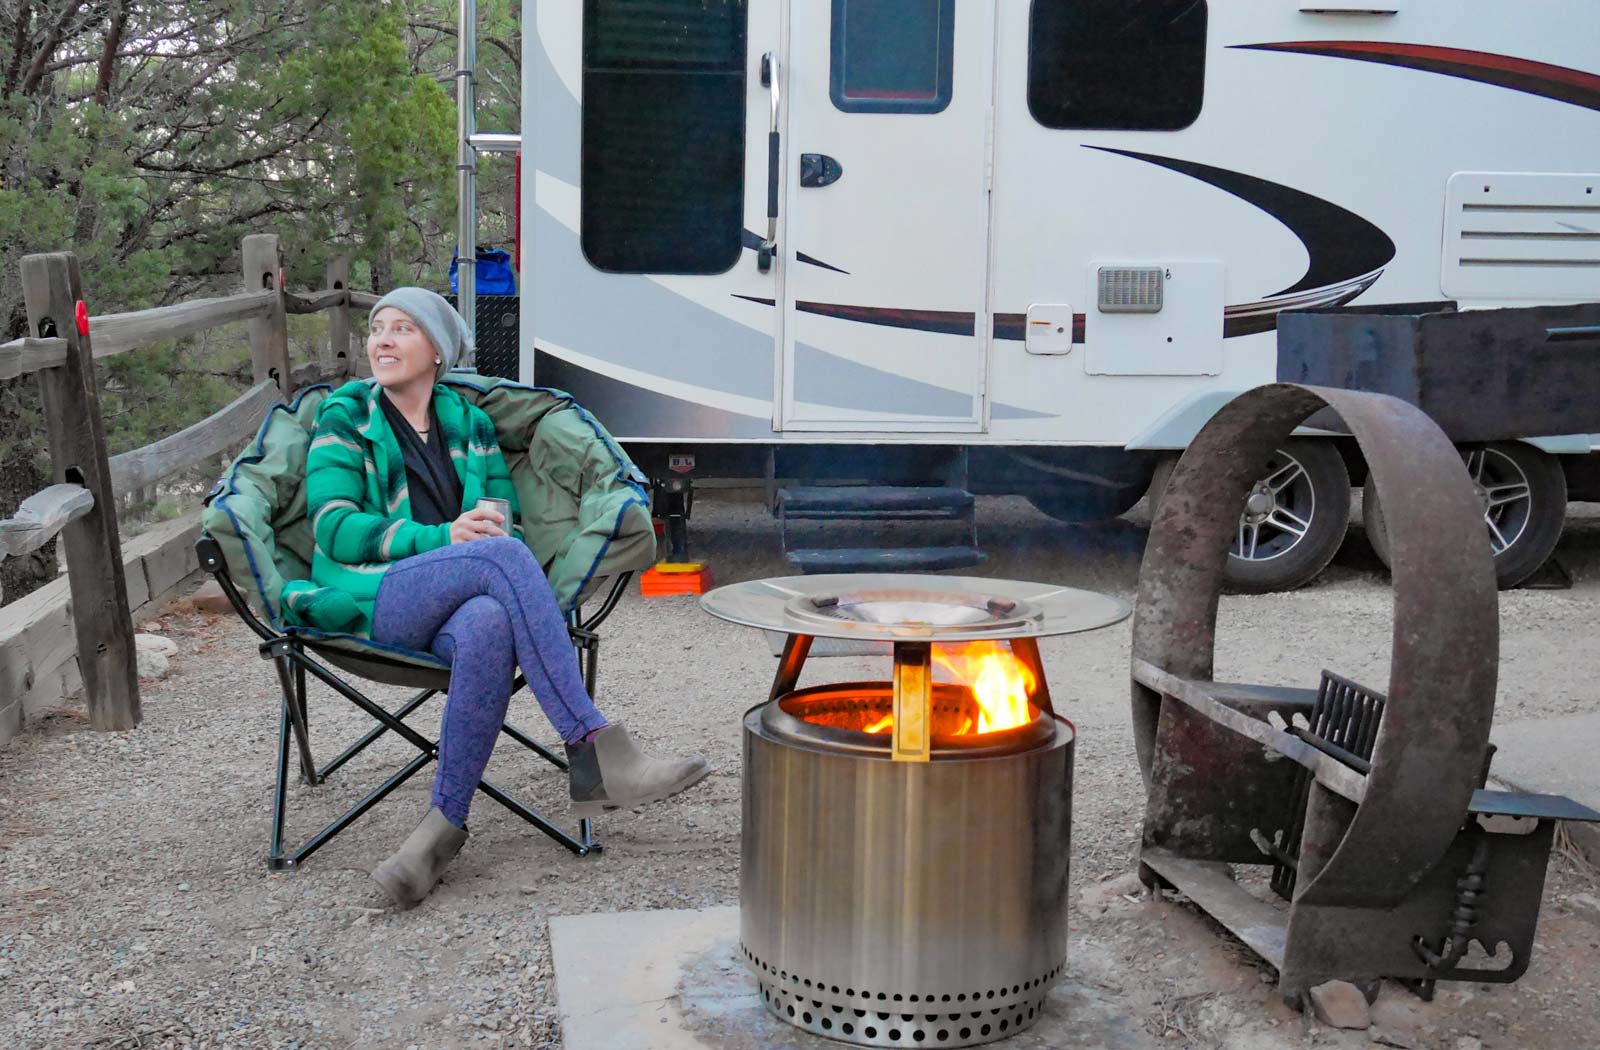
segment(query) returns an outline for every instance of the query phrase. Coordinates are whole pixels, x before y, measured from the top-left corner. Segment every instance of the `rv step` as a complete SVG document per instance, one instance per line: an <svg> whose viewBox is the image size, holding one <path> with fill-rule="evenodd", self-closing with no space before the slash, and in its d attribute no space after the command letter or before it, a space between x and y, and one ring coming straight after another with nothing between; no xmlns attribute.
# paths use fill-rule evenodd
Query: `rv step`
<svg viewBox="0 0 1600 1050"><path fill-rule="evenodd" d="M974 496L964 489L928 486L912 487L884 486L792 486L779 490L778 503L783 517L795 519L955 519L969 514L974 506Z"/></svg>
<svg viewBox="0 0 1600 1050"><path fill-rule="evenodd" d="M788 562L806 574L845 572L915 572L967 567L982 563L987 556L975 547L947 547L803 549L788 551L785 556Z"/></svg>

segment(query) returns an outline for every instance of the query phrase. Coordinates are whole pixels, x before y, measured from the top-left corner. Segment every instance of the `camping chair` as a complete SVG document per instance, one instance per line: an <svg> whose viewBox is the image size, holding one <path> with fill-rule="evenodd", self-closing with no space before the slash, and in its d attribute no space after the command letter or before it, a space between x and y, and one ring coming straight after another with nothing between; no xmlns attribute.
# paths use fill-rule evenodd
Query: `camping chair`
<svg viewBox="0 0 1600 1050"><path fill-rule="evenodd" d="M332 388L316 385L270 410L254 442L234 462L207 496L197 548L201 567L212 573L236 611L261 639L260 656L274 662L282 695L272 837L267 863L272 870L295 868L376 804L437 758L437 743L405 723L406 717L449 684L449 666L432 655L285 623L280 598L287 580L309 578L313 543L305 490L306 460L318 409ZM517 491L525 540L540 561L565 612L587 689L595 691L600 639L596 630L616 606L633 572L654 561L655 537L640 473L602 426L565 393L477 375L451 374L443 381L490 415ZM317 785L387 732L394 732L416 747L418 755L292 853L283 849L291 737L296 745L302 781ZM320 769L312 757L306 702L308 672L379 723ZM588 819L580 821L576 838L484 779L478 789L579 856L600 850ZM420 690L392 712L370 699L332 668L378 682ZM563 771L568 762L507 722L503 733ZM598 609L586 616L582 604L598 595ZM513 692L527 685L519 673Z"/></svg>

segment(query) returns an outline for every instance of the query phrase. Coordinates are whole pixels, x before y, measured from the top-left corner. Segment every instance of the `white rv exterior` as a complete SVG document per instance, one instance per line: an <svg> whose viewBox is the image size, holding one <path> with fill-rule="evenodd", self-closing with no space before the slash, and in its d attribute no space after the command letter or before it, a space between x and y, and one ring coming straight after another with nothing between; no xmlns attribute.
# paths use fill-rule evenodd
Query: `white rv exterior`
<svg viewBox="0 0 1600 1050"><path fill-rule="evenodd" d="M1590 0L808 0L524 0L521 378L570 390L629 445L691 452L722 444L898 444L1147 450L1180 448L1232 394L1276 378L1275 317L1294 307L1455 300L1464 308L1600 300L1600 5ZM681 178L702 154L739 197L712 239L739 245L692 272L621 272L593 246L603 225L615 258L630 187ZM721 105L735 107L742 148L729 162L730 134L701 135L693 112L670 142L585 98L633 99L651 74L664 112L701 107L705 83L743 82ZM642 229L689 220L658 202L631 215ZM806 153L832 159L828 185L801 185ZM768 269L759 260L767 236L769 175L776 185L775 253ZM1137 308L1102 303L1101 275ZM724 63L729 33L738 32L738 62ZM1587 437L1556 444L1565 452L1591 447ZM659 248L672 230L646 230ZM667 29L638 35L652 17ZM777 74L763 84L763 55Z"/></svg>
<svg viewBox="0 0 1600 1050"><path fill-rule="evenodd" d="M1387 3L1210 0L1199 117L1180 131L1061 130L1044 126L1029 111L1029 1L956 0L950 102L940 113L841 112L829 97L831 5L827 0L751 0L745 6L744 230L764 232L771 92L757 75L764 52L778 56L780 156L777 260L764 274L749 247L726 272L691 275L602 273L581 251L584 2L525 0L523 376L542 382L540 363L563 362L562 376L623 440L681 442L805 440L1124 445L1149 444L1161 419L1205 392L1236 391L1275 378L1274 313L1300 305L1457 299L1466 307L1600 298L1600 173L1600 6L1585 0L1391 0ZM1533 257L1536 266L1463 266L1459 209L1481 194L1482 172L1514 203L1571 204L1528 228L1538 239L1495 243L1507 258ZM1170 269L1162 314L1104 314L1096 308L1096 272L1107 263ZM802 189L797 175L803 151L836 157L844 172L832 186ZM1029 348L1021 322L1031 310L1036 320L1076 322L1082 337ZM1532 71L1512 85L1494 82L1505 61ZM1317 41L1345 47L1345 58L1319 52ZM597 396L585 397L580 380L593 375Z"/></svg>

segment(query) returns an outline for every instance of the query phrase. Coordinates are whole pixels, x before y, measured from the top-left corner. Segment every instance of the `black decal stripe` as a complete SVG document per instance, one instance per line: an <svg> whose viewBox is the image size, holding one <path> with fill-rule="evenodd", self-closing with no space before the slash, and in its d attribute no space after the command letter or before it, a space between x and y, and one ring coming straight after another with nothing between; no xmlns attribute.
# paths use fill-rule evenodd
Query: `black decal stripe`
<svg viewBox="0 0 1600 1050"><path fill-rule="evenodd" d="M820 260L803 252L796 252L797 261L849 276L849 272ZM757 250L764 241L763 237L748 229L743 229L741 235L741 244L743 248L750 250Z"/></svg>
<svg viewBox="0 0 1600 1050"><path fill-rule="evenodd" d="M1273 297L1324 287L1343 284L1387 266L1396 254L1395 244L1382 229L1345 208L1296 189L1256 177L1195 162L1110 148L1090 146L1086 148L1128 157L1176 171L1221 189L1272 215L1299 238L1309 254L1308 269L1299 281L1277 293Z"/></svg>
<svg viewBox="0 0 1600 1050"><path fill-rule="evenodd" d="M796 301L795 308L802 312L870 324L943 334L974 335L975 314L971 312L922 310L870 307L802 301Z"/></svg>
<svg viewBox="0 0 1600 1050"><path fill-rule="evenodd" d="M796 257L799 262L805 263L845 275L849 275L849 272L821 261L803 252L797 252Z"/></svg>
<svg viewBox="0 0 1600 1050"><path fill-rule="evenodd" d="M803 312L869 324L954 335L974 335L974 316L973 312L920 310L872 307L802 301L795 303L796 309ZM773 299L741 295L734 297L769 306L774 305Z"/></svg>
<svg viewBox="0 0 1600 1050"><path fill-rule="evenodd" d="M1025 339L1026 313L998 313L993 316L993 334L995 339L1015 340L1020 341ZM1083 344L1085 340L1086 314L1074 314L1072 342L1076 344Z"/></svg>
<svg viewBox="0 0 1600 1050"><path fill-rule="evenodd" d="M1566 67L1493 53L1426 45L1371 41L1296 41L1233 46L1237 49L1306 54L1389 65L1474 81L1600 111L1600 75Z"/></svg>

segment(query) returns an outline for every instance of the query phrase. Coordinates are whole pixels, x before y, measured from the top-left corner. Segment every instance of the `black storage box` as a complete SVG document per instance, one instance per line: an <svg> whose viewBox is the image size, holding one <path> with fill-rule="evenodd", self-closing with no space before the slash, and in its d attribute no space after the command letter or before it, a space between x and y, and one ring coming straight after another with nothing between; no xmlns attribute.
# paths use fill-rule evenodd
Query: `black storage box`
<svg viewBox="0 0 1600 1050"><path fill-rule="evenodd" d="M1600 432L1600 303L1463 311L1450 301L1287 312L1278 323L1278 379L1283 381L1390 394L1420 407L1455 441L1470 442Z"/></svg>

